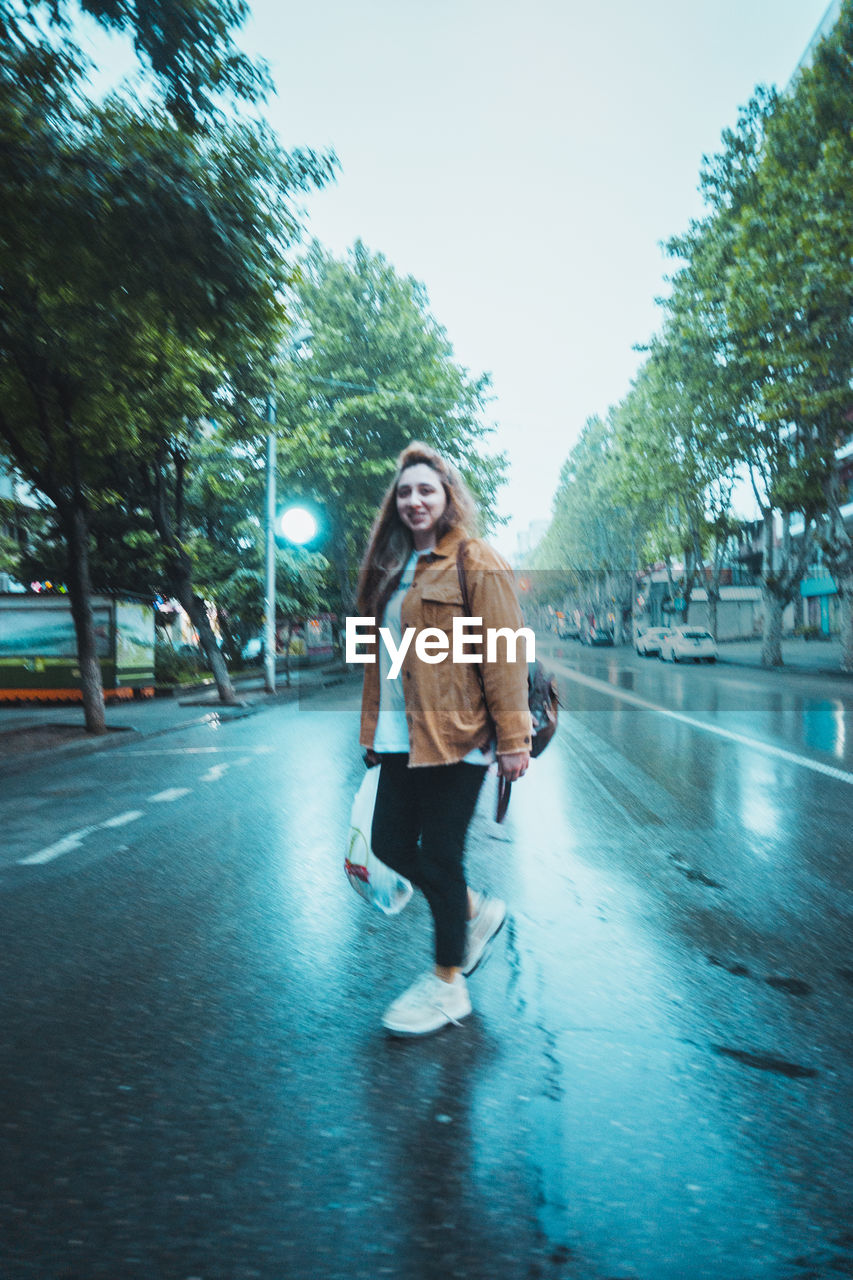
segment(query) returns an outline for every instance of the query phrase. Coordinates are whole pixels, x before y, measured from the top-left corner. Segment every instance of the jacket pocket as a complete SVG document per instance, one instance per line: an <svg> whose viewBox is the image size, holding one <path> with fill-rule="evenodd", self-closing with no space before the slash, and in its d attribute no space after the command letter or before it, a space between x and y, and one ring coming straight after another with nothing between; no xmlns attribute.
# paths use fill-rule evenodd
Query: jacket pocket
<svg viewBox="0 0 853 1280"><path fill-rule="evenodd" d="M464 616L464 607L458 581L426 583L422 592L423 623L424 627L435 627L449 635L451 634L453 616Z"/></svg>

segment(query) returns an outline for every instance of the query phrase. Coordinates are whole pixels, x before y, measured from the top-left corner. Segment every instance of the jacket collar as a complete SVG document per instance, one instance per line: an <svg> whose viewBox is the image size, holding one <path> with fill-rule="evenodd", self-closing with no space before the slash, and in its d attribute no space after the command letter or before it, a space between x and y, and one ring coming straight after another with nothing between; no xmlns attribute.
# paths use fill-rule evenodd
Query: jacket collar
<svg viewBox="0 0 853 1280"><path fill-rule="evenodd" d="M454 527L444 534L433 549L432 555L439 558L455 557L456 551L460 543L469 539L465 531L458 527Z"/></svg>

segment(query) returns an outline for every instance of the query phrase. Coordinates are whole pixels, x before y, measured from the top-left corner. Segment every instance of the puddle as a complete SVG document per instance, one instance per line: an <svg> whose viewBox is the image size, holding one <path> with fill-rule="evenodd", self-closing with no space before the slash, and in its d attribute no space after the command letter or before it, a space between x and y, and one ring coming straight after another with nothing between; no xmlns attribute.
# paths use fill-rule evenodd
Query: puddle
<svg viewBox="0 0 853 1280"><path fill-rule="evenodd" d="M781 1075L791 1079L815 1078L819 1073L816 1069L791 1062L771 1054L757 1053L712 1043L711 1049L719 1055L729 1057L747 1066Z"/></svg>
<svg viewBox="0 0 853 1280"><path fill-rule="evenodd" d="M734 976L745 977L752 977L751 972L748 967L739 962L728 963L710 954L707 958L710 964L723 969Z"/></svg>
<svg viewBox="0 0 853 1280"><path fill-rule="evenodd" d="M670 854L669 857L675 868L689 880L711 888L722 890L724 886L701 871L692 867L676 854Z"/></svg>
<svg viewBox="0 0 853 1280"><path fill-rule="evenodd" d="M779 976L769 976L764 980L767 984L776 989L781 990L789 994L801 997L811 995L813 991L811 985L802 980L796 978Z"/></svg>

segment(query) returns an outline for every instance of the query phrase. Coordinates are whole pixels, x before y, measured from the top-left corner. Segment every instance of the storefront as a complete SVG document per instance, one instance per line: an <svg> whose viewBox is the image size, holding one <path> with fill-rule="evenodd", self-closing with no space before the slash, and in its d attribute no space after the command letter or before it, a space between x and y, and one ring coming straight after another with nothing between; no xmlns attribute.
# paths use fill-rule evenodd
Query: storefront
<svg viewBox="0 0 853 1280"><path fill-rule="evenodd" d="M807 626L818 628L823 635L828 636L839 630L839 600L835 580L825 571L821 576L804 579L801 585L801 594L806 605L805 621Z"/></svg>

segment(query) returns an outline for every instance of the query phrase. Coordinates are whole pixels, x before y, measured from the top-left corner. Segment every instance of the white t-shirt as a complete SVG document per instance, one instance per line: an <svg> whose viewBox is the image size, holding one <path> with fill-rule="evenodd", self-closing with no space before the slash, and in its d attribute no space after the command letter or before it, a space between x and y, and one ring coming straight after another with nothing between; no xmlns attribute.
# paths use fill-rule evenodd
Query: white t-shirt
<svg viewBox="0 0 853 1280"><path fill-rule="evenodd" d="M380 703L372 750L378 753L409 753L410 747L403 683L400 678L390 678L391 658L386 646L380 641L379 646ZM403 571L399 584L387 603L381 625L390 631L396 648L402 643L402 628L401 611L404 598L414 581L415 571L420 556L430 554L432 547L421 551L414 550ZM492 744L485 753L478 748L472 749L464 758L464 762L484 766L496 760Z"/></svg>

